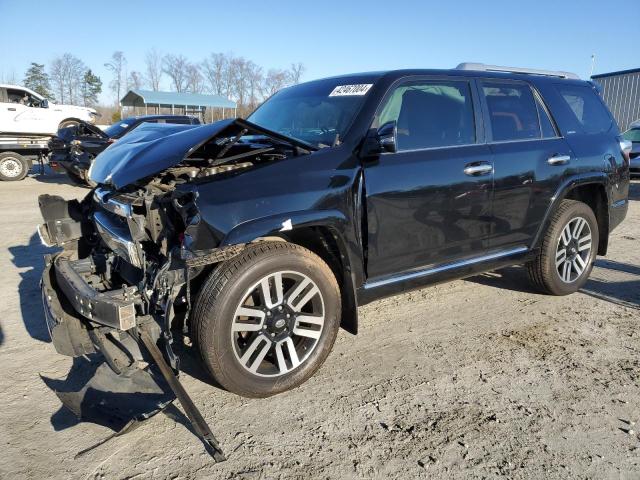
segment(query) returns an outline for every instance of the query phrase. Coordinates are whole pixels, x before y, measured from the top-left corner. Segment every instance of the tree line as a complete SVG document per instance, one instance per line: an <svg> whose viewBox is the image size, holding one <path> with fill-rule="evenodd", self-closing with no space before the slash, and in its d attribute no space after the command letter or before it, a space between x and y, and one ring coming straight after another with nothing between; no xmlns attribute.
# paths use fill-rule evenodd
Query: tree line
<svg viewBox="0 0 640 480"><path fill-rule="evenodd" d="M182 54L161 54L156 48L145 53L144 68L129 70L125 53L117 50L104 65L111 75L109 86L115 106L129 89L146 89L158 91L165 85L172 91L193 93L216 94L236 101L241 114L252 110L267 98L285 86L299 83L305 69L303 63L292 63L288 69L274 68L266 69L243 57L227 53L212 53L200 61L192 61ZM98 96L102 91L102 80L89 69L82 60L68 52L53 59L48 69L42 64L32 63L25 74L24 85L52 100L62 103L71 103L89 106L97 106Z"/></svg>

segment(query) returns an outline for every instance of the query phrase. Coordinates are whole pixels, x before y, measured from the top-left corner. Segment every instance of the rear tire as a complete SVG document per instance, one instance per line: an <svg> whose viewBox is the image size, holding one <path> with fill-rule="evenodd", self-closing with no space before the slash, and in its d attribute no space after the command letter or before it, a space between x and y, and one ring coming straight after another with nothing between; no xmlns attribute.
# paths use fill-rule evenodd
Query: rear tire
<svg viewBox="0 0 640 480"><path fill-rule="evenodd" d="M29 163L25 158L18 154L11 152L8 152L0 154L0 180L7 181L18 181L24 179L28 173L29 169Z"/></svg>
<svg viewBox="0 0 640 480"><path fill-rule="evenodd" d="M591 272L596 255L599 241L598 223L594 213L589 206L584 203L573 200L563 200L552 216L548 228L541 245L540 252L536 258L527 264L528 275L534 287L543 292L553 295L566 295L578 291L586 282Z"/></svg>
<svg viewBox="0 0 640 480"><path fill-rule="evenodd" d="M239 255L219 265L210 275L198 294L191 325L192 337L209 372L227 390L246 397L266 397L297 387L313 375L326 359L335 341L341 318L341 298L339 288L333 272L321 258L306 248L286 242L264 241L250 246Z"/></svg>

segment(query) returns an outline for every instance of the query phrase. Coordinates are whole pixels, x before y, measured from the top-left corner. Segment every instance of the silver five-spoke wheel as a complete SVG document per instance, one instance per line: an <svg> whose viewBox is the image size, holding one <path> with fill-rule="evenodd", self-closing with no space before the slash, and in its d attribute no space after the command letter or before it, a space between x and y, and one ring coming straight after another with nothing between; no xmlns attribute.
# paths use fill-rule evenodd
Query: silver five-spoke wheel
<svg viewBox="0 0 640 480"><path fill-rule="evenodd" d="M570 220L563 229L559 238L556 250L555 262L556 268L561 280L566 283L571 283L577 280L583 273L588 266L591 253L592 243L592 234L587 220L582 217L577 217Z"/></svg>
<svg viewBox="0 0 640 480"><path fill-rule="evenodd" d="M269 377L274 377L286 374L304 363L314 350L322 333L325 319L324 301L320 289L310 278L301 273L293 271L278 271L264 277L247 290L235 312L231 330L234 351L236 358L244 368L254 375Z"/></svg>

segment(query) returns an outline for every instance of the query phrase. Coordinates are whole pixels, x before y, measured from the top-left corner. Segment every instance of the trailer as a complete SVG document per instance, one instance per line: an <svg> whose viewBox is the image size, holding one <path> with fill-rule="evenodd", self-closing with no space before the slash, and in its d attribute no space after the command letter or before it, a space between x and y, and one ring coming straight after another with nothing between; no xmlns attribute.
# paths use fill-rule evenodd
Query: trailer
<svg viewBox="0 0 640 480"><path fill-rule="evenodd" d="M48 143L51 137L47 136L43 136L7 134L0 134L0 180L9 181L16 181L24 179L36 161L40 167L40 173L43 173L44 166L44 162L49 152Z"/></svg>

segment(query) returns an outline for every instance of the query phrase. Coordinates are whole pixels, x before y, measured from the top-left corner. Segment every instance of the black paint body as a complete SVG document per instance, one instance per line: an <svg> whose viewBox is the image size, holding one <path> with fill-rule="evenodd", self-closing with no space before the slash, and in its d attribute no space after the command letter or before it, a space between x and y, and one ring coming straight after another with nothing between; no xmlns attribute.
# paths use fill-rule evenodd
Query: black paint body
<svg viewBox="0 0 640 480"><path fill-rule="evenodd" d="M362 108L340 146L274 162L256 169L182 188L199 190L197 202L203 221L197 226L199 240L211 247L230 245L281 233L284 223L290 220L294 230L309 227L322 227L334 238L340 250L345 273L359 305L404 290L522 262L534 256L551 210L576 187L589 185L605 196L600 251L604 255L608 233L626 216L630 169L620 150L617 127L612 118L610 131L596 135L582 133L571 119L565 103L554 88L554 84L567 83L585 86L587 82L531 75L456 71L398 71L344 77L344 84L374 83ZM376 112L390 90L400 82L432 78L465 80L473 87L477 144L389 153L367 154L363 146L375 127ZM480 102L476 84L484 78L524 82L541 95L560 132L556 138L493 142L488 127L486 107ZM494 167L491 175L472 177L463 172L466 164L488 163ZM570 163L563 165L549 165L546 160L553 155L570 155Z"/></svg>

